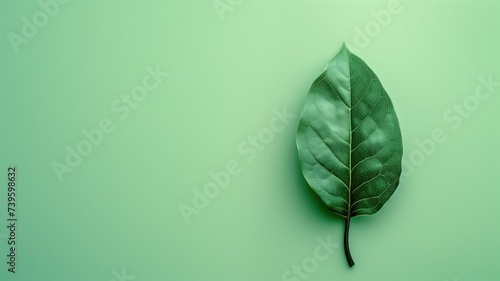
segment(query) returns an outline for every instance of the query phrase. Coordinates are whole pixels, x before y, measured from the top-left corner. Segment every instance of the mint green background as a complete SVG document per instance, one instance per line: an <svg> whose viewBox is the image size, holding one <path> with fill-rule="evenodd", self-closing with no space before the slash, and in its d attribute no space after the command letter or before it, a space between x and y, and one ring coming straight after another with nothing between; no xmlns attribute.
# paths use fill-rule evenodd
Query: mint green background
<svg viewBox="0 0 500 281"><path fill-rule="evenodd" d="M221 21L209 0L199 1L71 1L16 54L7 39L8 32L20 33L23 17L30 17L41 8L34 2L1 1L0 8L0 75L0 157L1 169L0 234L5 234L6 168L14 164L18 169L18 274L6 273L6 239L0 240L0 280L111 280L122 267L137 280L281 280L282 273L312 254L319 238L328 236L342 244L343 221L326 211L301 177L295 146L296 119L249 162L236 150L240 143L269 125L275 107L298 115L310 85L344 42L353 47L356 27L363 28L373 18L370 12L386 8L387 1L283 1L245 0ZM403 9L358 53L376 73L391 97L399 116L405 144L405 158L418 148L414 140L428 139L435 128L442 128L448 136L402 184L388 203L375 216L353 218L350 239L356 267L348 268L341 246L309 276L309 280L498 280L500 276L500 227L499 144L498 115L500 87L455 129L441 115L474 93L480 75L500 82L500 5L498 1L401 1ZM74 147L83 137L80 131L97 127L101 118L110 117L117 128L60 184L50 166L53 161L64 161L66 145ZM243 171L187 225L178 210L179 203L191 203L193 187L200 189L211 180L208 172L223 170L230 159L240 162ZM159 65L171 75L125 120L121 121L110 109L111 102L141 83L147 66Z"/></svg>

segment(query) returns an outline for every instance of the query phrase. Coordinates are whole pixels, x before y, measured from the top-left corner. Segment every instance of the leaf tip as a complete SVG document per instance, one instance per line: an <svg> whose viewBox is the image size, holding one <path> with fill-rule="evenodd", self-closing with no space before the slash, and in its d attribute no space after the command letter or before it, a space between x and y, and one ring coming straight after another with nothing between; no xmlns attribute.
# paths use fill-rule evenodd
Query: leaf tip
<svg viewBox="0 0 500 281"><path fill-rule="evenodd" d="M345 51L349 53L350 53L350 51L347 46L345 42L345 40L342 45L341 51Z"/></svg>

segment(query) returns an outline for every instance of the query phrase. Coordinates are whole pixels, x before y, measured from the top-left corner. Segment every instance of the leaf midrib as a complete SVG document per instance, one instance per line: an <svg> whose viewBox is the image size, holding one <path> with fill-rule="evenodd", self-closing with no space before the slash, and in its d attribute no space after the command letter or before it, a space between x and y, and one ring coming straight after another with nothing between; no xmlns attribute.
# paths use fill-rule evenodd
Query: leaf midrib
<svg viewBox="0 0 500 281"><path fill-rule="evenodd" d="M352 87L351 78L352 78L350 66L350 57L348 51L347 53L347 69L349 84L350 106L348 107L349 117L349 172L349 178L348 195L348 199L347 220L349 220L351 215L351 197L352 191L351 193L352 181L352 127Z"/></svg>

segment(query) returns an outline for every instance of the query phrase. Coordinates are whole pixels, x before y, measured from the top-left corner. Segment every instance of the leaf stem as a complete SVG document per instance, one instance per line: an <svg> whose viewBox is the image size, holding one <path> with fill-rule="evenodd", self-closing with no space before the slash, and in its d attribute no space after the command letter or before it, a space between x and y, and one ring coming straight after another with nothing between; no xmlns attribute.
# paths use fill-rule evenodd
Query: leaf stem
<svg viewBox="0 0 500 281"><path fill-rule="evenodd" d="M349 243L348 239L349 235L350 217L349 214L346 218L345 230L344 235L344 247L347 260L350 267L354 266L355 264L351 256L349 248Z"/></svg>

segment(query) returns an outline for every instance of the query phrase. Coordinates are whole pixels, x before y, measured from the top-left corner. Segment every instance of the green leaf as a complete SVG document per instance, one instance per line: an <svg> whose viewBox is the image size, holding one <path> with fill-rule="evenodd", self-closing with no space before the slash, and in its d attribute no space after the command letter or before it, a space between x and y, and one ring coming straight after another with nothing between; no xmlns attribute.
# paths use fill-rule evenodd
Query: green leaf
<svg viewBox="0 0 500 281"><path fill-rule="evenodd" d="M308 183L332 212L346 218L344 238L344 246L349 265L354 265L349 249L348 237L350 218L360 215L371 215L377 212L387 201L397 188L402 168L401 164L403 150L401 134L395 110L389 97L375 74L364 61L350 52L344 44L339 53L329 62L324 71L313 83L302 111L297 132L297 146L303 174Z"/></svg>

